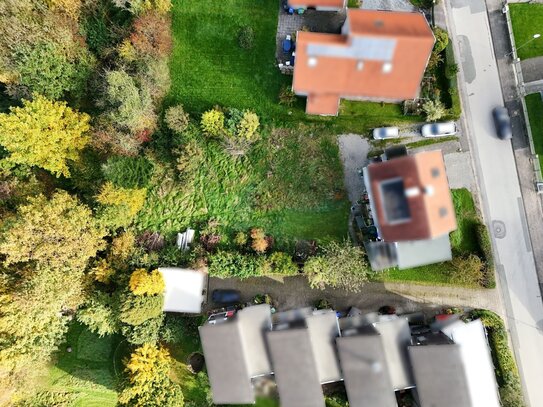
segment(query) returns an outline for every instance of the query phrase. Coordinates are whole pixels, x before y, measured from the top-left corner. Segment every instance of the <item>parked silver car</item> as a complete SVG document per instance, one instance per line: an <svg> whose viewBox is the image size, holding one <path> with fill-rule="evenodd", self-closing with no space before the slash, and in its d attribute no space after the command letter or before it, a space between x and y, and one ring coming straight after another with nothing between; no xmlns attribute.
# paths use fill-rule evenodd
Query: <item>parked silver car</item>
<svg viewBox="0 0 543 407"><path fill-rule="evenodd" d="M423 125L421 131L423 137L438 137L451 136L457 134L457 127L455 122L444 122L440 123L431 123Z"/></svg>
<svg viewBox="0 0 543 407"><path fill-rule="evenodd" d="M396 127L383 127L379 128L375 128L373 131L373 139L377 140L381 140L397 138L399 137L399 129Z"/></svg>

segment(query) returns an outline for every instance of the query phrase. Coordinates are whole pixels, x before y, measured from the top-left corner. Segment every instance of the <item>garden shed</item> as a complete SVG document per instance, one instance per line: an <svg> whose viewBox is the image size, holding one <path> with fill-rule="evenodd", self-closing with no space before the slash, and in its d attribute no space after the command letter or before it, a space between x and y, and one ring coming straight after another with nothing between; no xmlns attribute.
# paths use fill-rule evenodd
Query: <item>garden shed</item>
<svg viewBox="0 0 543 407"><path fill-rule="evenodd" d="M173 267L158 268L164 278L165 286L164 311L169 312L191 313L200 314L202 309L202 303L204 303L207 278L207 274L203 272L195 270Z"/></svg>

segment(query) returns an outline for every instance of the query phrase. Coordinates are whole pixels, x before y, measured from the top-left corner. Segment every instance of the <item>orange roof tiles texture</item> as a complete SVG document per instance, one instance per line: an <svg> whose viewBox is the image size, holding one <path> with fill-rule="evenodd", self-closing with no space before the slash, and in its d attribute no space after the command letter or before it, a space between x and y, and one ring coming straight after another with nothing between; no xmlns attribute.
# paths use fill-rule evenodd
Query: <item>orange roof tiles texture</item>
<svg viewBox="0 0 543 407"><path fill-rule="evenodd" d="M345 5L345 0L289 0L288 3L291 7L326 7L342 9Z"/></svg>
<svg viewBox="0 0 543 407"><path fill-rule="evenodd" d="M457 226L454 210L443 158L441 151L429 151L397 158L380 163L370 164L368 168L372 199L375 210L382 239L391 242L427 239L438 237L455 230ZM409 214L408 220L397 222L391 222L387 217L382 190L382 183L400 178L403 182L404 191L410 190L415 193L406 197Z"/></svg>
<svg viewBox="0 0 543 407"><path fill-rule="evenodd" d="M296 62L294 67L293 90L299 95L333 95L345 98L395 102L415 98L418 93L421 80L434 44L434 37L423 15L416 13L349 10L346 25L350 31L349 35L302 32L297 33ZM306 113L319 113L318 105L312 104L312 109ZM375 27L374 21L381 21L382 25Z"/></svg>

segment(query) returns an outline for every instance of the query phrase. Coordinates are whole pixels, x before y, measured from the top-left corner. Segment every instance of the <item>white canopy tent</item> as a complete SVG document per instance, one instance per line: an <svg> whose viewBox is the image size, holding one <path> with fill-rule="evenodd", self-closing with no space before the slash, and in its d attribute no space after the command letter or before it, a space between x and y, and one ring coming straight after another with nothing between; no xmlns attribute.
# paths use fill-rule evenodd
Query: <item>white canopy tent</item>
<svg viewBox="0 0 543 407"><path fill-rule="evenodd" d="M201 313L205 287L206 283L206 274L195 270L171 267L157 269L161 272L165 282L165 286L164 311L186 313Z"/></svg>

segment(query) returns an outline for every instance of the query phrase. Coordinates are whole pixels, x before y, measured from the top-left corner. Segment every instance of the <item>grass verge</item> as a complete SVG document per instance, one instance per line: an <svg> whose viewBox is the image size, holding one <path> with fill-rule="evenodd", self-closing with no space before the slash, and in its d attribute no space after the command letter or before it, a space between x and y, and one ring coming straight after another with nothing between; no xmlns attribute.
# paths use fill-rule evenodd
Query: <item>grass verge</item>
<svg viewBox="0 0 543 407"><path fill-rule="evenodd" d="M543 56L543 39L533 39L533 35L540 33L543 25L543 4L525 4L515 3L509 5L510 13L518 56L522 60L539 56Z"/></svg>
<svg viewBox="0 0 543 407"><path fill-rule="evenodd" d="M531 129L535 152L539 156L540 167L543 168L543 122L541 119L543 116L543 102L541 94L538 93L525 96L525 100L527 107L529 119L529 124Z"/></svg>

